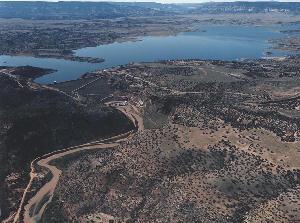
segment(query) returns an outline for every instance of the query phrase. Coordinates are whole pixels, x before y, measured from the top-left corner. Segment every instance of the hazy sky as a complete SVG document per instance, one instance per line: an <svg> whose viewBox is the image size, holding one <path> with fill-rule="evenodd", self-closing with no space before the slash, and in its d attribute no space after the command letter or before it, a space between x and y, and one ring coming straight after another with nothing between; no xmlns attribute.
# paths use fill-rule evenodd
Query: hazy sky
<svg viewBox="0 0 300 223"><path fill-rule="evenodd" d="M151 2L170 3L198 3L209 2L212 0L109 0L104 2L108 2L111 1L118 2ZM89 2L87 1L93 2L102 1L100 0L62 0L65 1L76 1ZM236 0L214 0L211 2L233 2ZM279 2L300 2L300 0L279 0ZM44 1L55 2L59 0L42 0L40 1ZM265 0L247 0L252 2L255 1L259 2L260 1L267 1ZM3 1L19 1L17 0L0 0L0 2ZM33 1L31 0L21 0L24 1Z"/></svg>
<svg viewBox="0 0 300 223"><path fill-rule="evenodd" d="M152 2L169 3L197 3L208 2L212 0L109 0L107 1L125 2ZM66 1L91 1L95 2L100 1L102 0L63 0ZM231 2L236 0L213 0L213 2ZM278 0L281 2L300 2L300 0ZM58 0L41 0L44 1L49 1L54 2ZM8 1L18 1L16 0L5 0ZM265 0L255 0L258 1L267 1ZM254 0L247 0L250 1L256 1ZM4 0L0 0L0 2L2 1L6 1ZM24 0L27 1L32 1L30 0Z"/></svg>

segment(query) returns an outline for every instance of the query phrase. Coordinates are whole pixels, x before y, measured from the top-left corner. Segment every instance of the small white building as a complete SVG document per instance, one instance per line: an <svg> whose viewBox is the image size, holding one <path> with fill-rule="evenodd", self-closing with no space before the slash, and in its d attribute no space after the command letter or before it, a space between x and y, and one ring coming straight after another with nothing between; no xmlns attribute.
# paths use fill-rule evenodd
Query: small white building
<svg viewBox="0 0 300 223"><path fill-rule="evenodd" d="M144 104L145 103L141 100L140 101L139 99L138 104L141 108Z"/></svg>

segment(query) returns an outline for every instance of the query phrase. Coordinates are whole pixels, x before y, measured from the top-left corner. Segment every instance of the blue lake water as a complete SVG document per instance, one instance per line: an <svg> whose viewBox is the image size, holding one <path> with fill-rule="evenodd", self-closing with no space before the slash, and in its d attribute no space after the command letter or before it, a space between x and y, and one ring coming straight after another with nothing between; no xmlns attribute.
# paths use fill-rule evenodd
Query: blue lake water
<svg viewBox="0 0 300 223"><path fill-rule="evenodd" d="M18 56L8 56L4 55L0 56L0 65L11 66L19 66L28 65L54 69L58 71L35 79L36 82L46 84L55 81L64 81L78 78L84 73L98 69L103 69L126 64L132 62L152 61L174 59L209 59L232 60L237 60L245 58L259 58L263 57L265 52L273 52L272 56L281 56L288 53L271 49L271 45L268 43L268 39L281 38L284 34L279 32L278 27L242 26L226 25L228 26L209 25L211 26L200 26L198 31L193 32L181 33L176 36L150 37L144 37L139 39L139 41L130 42L115 43L93 47L83 48L75 51L75 55L104 58L105 62L98 64L63 60L63 59L38 58Z"/></svg>

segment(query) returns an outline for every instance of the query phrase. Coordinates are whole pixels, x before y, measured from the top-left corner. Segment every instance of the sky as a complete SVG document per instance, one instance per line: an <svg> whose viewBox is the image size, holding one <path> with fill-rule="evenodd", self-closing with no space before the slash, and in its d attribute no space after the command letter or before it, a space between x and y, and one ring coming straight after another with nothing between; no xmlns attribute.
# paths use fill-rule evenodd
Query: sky
<svg viewBox="0 0 300 223"><path fill-rule="evenodd" d="M104 0L104 1L125 2L150 2L169 3L195 3L212 2L233 2L237 0ZM103 1L102 0L62 0L65 1L83 1L81 2L90 1L95 2L99 1ZM277 1L284 2L300 2L300 0L279 0ZM245 0L247 1L251 1L251 2L255 1L259 2L260 1L269 1L267 0ZM55 2L59 0L39 0L42 1L44 1ZM3 1L19 1L17 0L0 0L0 2ZM20 0L23 1L33 1L31 0ZM244 0L239 0L242 1ZM271 1L273 0L269 0Z"/></svg>

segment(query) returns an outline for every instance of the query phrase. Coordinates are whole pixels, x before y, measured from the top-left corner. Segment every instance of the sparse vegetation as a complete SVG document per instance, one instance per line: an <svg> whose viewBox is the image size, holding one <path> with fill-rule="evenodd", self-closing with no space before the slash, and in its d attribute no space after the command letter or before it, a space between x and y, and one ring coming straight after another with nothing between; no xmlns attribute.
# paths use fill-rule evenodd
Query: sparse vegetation
<svg viewBox="0 0 300 223"><path fill-rule="evenodd" d="M279 108L293 111L299 104L297 95L299 91L294 82L299 78L297 73L293 73L293 69L299 61L298 56L279 60L267 60L236 62L202 61L195 60L132 64L127 66L89 74L84 78L89 78L104 75L109 84L112 78L127 87L113 92L114 98L126 97L130 102L138 106L144 117L145 130L135 134L133 138L123 143L113 150L101 150L83 154L74 158L69 158L67 163L62 159L56 163L63 172L54 200L48 207L43 218L43 222L56 221L51 213L58 213L68 219L78 222L106 221L123 222L152 222L156 221L167 222L240 222L259 219L263 222L268 219L285 222L295 222L299 217L299 200L296 196L299 192L300 175L299 168L299 117L291 115L287 116L279 112ZM101 91L94 82L93 86L81 91L86 98ZM177 76L185 77L187 81L195 81L192 85L175 78ZM217 79L213 78L217 69L223 72ZM166 77L172 81L165 85L163 79ZM288 96L283 89L291 89ZM268 70L259 68L268 64ZM232 72L243 78L233 77ZM56 87L64 86L63 82Z"/></svg>

